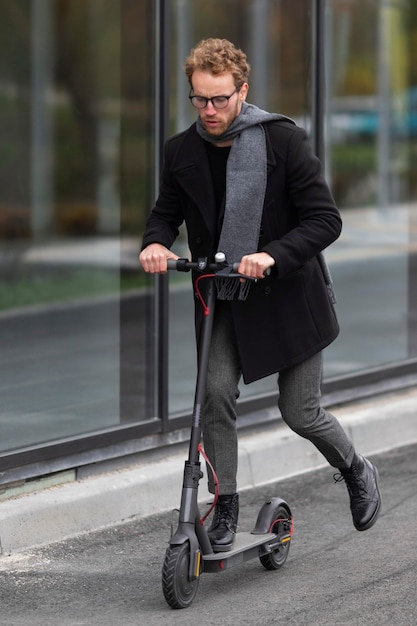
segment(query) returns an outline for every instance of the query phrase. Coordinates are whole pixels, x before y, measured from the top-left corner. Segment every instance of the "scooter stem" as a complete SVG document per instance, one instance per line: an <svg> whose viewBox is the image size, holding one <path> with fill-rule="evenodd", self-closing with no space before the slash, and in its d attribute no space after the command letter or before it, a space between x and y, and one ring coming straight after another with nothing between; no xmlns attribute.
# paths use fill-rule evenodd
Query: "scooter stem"
<svg viewBox="0 0 417 626"><path fill-rule="evenodd" d="M214 278L210 277L206 301L206 315L203 322L202 334L199 349L199 362L192 421L189 449L189 462L199 462L199 446L201 439L201 411L205 401L209 356L216 298L216 291L214 283Z"/></svg>
<svg viewBox="0 0 417 626"><path fill-rule="evenodd" d="M206 530L200 522L200 516L198 506L198 487L202 474L200 467L199 453L199 446L201 438L201 410L205 399L207 375L214 309L216 298L214 279L210 276L206 302L206 309L207 313L204 319L199 354L199 362L189 448L189 457L185 463L180 510L179 524L176 532L171 538L171 544L180 544L187 540L190 542L190 558L189 573L191 581L196 575L196 561L198 553L198 548L200 544L203 554L212 554L212 548Z"/></svg>

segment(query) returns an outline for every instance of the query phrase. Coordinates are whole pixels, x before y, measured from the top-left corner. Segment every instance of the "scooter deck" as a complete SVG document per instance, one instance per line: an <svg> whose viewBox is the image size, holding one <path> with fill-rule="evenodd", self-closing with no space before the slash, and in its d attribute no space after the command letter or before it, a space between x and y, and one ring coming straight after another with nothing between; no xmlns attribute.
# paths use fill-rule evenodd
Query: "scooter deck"
<svg viewBox="0 0 417 626"><path fill-rule="evenodd" d="M237 533L231 550L226 552L217 552L205 555L202 555L203 563L205 572L216 572L223 571L244 562L260 556L261 554L261 547L270 543L275 543L277 539L277 535L273 533L259 534L253 534L249 532L241 532Z"/></svg>

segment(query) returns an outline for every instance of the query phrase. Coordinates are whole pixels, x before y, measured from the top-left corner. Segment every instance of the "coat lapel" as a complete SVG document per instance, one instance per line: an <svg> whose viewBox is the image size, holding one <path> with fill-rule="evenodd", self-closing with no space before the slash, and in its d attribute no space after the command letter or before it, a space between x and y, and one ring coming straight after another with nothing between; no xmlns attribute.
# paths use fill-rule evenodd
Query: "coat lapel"
<svg viewBox="0 0 417 626"><path fill-rule="evenodd" d="M216 204L210 168L205 146L204 141L197 133L194 124L186 134L181 151L181 157L178 161L175 171L178 182L200 212L204 221L211 233L216 231Z"/></svg>
<svg viewBox="0 0 417 626"><path fill-rule="evenodd" d="M269 176L270 174L275 168L277 164L271 141L269 134L269 133L266 128L265 131L266 142L267 154L267 175Z"/></svg>

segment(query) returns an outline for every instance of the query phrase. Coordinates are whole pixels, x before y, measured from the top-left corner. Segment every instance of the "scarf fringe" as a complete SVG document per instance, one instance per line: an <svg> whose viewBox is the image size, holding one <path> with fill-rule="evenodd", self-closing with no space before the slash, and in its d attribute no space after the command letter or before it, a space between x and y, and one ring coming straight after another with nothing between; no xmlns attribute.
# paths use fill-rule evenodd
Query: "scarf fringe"
<svg viewBox="0 0 417 626"><path fill-rule="evenodd" d="M246 300L251 286L251 281L247 280L243 282L241 282L235 278L221 278L217 277L216 280L217 295L217 299L222 300L230 301L234 299L237 293L237 299L241 301Z"/></svg>

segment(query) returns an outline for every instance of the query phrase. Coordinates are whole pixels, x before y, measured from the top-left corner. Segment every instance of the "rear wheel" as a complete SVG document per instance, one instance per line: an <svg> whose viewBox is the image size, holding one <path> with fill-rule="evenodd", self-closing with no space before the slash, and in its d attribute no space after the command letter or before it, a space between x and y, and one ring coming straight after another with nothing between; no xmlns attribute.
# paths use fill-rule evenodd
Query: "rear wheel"
<svg viewBox="0 0 417 626"><path fill-rule="evenodd" d="M284 505L279 505L274 513L273 522L271 526L270 532L274 533L279 537L281 537L285 540L276 549L269 553L260 556L260 561L266 570L273 570L280 569L284 564L288 556L290 545L290 538L289 534L291 530L292 523L288 509Z"/></svg>
<svg viewBox="0 0 417 626"><path fill-rule="evenodd" d="M190 548L189 543L188 542L175 546L169 546L166 552L162 573L162 585L164 596L169 606L175 609L186 608L191 605L197 592L199 581L198 577L193 580L189 580Z"/></svg>

